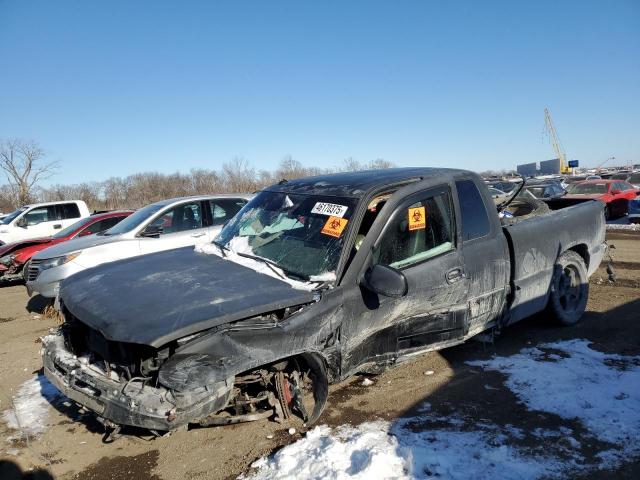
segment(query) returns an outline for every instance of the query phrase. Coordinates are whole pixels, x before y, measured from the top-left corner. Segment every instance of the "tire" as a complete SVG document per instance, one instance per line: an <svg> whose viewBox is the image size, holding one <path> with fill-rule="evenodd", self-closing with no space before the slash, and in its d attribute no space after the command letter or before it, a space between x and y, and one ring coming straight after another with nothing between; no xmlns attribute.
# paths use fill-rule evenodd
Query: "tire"
<svg viewBox="0 0 640 480"><path fill-rule="evenodd" d="M546 214L550 212L549 206L543 201L526 198L518 198L513 200L506 210L510 212L515 216L511 217L506 217L503 219L503 223L508 224L514 224L528 219Z"/></svg>
<svg viewBox="0 0 640 480"><path fill-rule="evenodd" d="M554 266L554 271L551 283L550 294L545 312L562 325L571 326L579 322L586 308L588 298L589 288L587 268L583 259L580 255L572 251L566 251L559 257Z"/></svg>

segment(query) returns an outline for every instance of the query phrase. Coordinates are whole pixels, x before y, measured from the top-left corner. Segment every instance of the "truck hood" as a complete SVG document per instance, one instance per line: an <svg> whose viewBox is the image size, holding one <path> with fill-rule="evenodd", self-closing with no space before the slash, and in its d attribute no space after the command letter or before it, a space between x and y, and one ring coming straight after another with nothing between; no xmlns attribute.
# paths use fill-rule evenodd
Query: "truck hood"
<svg viewBox="0 0 640 480"><path fill-rule="evenodd" d="M33 259L42 260L67 255L70 253L101 245L123 240L123 235L88 235L90 236L79 237L66 241L50 247L34 255Z"/></svg>
<svg viewBox="0 0 640 480"><path fill-rule="evenodd" d="M295 289L285 282L216 256L195 252L192 246L105 264L78 273L61 282L60 299L69 312L83 323L100 332L109 340L147 345L159 347L173 340L219 325L283 308L313 302L314 294L307 291Z"/></svg>

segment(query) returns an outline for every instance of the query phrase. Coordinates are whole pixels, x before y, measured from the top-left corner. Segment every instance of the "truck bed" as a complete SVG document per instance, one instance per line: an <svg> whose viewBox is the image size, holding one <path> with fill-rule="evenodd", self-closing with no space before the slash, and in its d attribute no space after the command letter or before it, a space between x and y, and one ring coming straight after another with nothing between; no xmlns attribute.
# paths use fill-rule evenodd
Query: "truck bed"
<svg viewBox="0 0 640 480"><path fill-rule="evenodd" d="M597 269L605 253L605 224L603 203L598 201L586 201L569 206L561 202L548 202L552 210L547 213L504 226L503 230L508 240L512 266L512 302L509 323L515 322L542 310L546 306L555 262L561 253L571 249L580 254L585 260L589 276Z"/></svg>

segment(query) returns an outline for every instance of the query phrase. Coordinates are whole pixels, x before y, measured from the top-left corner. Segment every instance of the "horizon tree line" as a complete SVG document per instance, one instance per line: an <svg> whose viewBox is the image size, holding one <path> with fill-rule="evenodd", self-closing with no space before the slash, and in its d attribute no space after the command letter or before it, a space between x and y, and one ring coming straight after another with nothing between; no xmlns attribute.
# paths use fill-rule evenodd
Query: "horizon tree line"
<svg viewBox="0 0 640 480"><path fill-rule="evenodd" d="M41 181L49 179L59 171L60 162L47 161L44 149L36 142L17 139L11 139L0 142L0 169L5 174L6 184L0 184L0 212L8 212L27 203L68 200L84 200L91 210L108 210L128 208L139 208L147 204L167 198L212 193L243 193L254 192L282 180L342 171L351 171L394 167L393 163L380 158L372 161L363 163L353 158L346 158L340 166L332 168L307 167L290 155L285 156L275 170L256 169L244 157L236 157L222 164L221 169L193 168L187 173L178 172L166 174L158 172L142 172L124 176L111 177L105 180L70 184L57 183L45 187L41 186Z"/></svg>

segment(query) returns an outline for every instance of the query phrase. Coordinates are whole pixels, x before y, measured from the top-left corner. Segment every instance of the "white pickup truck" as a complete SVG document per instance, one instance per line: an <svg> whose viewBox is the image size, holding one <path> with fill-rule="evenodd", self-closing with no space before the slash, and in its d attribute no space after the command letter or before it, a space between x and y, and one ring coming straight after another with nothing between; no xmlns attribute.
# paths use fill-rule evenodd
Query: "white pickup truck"
<svg viewBox="0 0 640 480"><path fill-rule="evenodd" d="M20 241L50 236L78 221L79 219L88 217L90 213L88 208L84 201L78 200L51 202L32 204L20 207L0 220L0 245Z"/></svg>

